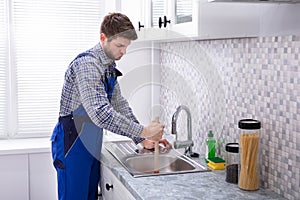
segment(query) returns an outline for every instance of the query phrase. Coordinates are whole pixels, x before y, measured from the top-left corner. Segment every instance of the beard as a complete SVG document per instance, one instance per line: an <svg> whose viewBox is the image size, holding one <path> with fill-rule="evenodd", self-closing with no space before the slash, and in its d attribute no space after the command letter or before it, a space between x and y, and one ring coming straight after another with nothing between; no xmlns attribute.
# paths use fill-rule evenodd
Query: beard
<svg viewBox="0 0 300 200"><path fill-rule="evenodd" d="M123 55L122 54L116 55L114 54L117 54L112 51L111 50L109 47L105 46L103 46L103 49L107 57L113 60L120 60L121 59Z"/></svg>

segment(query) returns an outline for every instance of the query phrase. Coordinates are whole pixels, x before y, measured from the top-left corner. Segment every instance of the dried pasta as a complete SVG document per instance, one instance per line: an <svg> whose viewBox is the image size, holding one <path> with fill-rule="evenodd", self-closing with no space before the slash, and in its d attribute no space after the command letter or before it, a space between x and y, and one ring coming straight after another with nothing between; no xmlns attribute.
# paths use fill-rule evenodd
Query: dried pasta
<svg viewBox="0 0 300 200"><path fill-rule="evenodd" d="M257 164L257 160L259 145L259 134L257 133L253 133L249 134L245 133L241 133L243 134L240 134L240 145L241 151L240 155L241 161L241 166L239 179L238 184L239 188L246 190L257 190L259 187L258 173Z"/></svg>

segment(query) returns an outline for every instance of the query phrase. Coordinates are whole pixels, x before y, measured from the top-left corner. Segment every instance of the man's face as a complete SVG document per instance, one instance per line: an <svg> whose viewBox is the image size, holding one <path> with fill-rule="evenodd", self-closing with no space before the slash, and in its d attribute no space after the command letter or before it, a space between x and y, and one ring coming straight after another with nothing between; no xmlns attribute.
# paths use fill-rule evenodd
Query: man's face
<svg viewBox="0 0 300 200"><path fill-rule="evenodd" d="M104 51L109 58L113 60L120 60L121 58L126 52L127 47L130 45L131 42L132 41L123 37L117 37L111 40L108 40L108 39L105 35L101 33L100 39L101 41L102 47L104 50Z"/></svg>

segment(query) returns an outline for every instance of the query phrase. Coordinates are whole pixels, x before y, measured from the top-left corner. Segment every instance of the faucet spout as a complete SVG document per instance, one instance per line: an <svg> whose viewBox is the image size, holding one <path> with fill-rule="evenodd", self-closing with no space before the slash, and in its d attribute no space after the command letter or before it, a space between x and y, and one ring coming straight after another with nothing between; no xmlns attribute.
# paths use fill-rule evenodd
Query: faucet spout
<svg viewBox="0 0 300 200"><path fill-rule="evenodd" d="M177 107L176 112L173 114L172 119L172 128L171 133L176 135L176 138L174 144L174 148L178 149L179 148L186 148L185 154L190 153L191 155L191 147L193 146L192 135L192 126L191 113L188 107L184 105L180 105L182 106ZM185 141L178 141L177 124L177 122L179 114L182 110L186 111L187 115L187 140Z"/></svg>

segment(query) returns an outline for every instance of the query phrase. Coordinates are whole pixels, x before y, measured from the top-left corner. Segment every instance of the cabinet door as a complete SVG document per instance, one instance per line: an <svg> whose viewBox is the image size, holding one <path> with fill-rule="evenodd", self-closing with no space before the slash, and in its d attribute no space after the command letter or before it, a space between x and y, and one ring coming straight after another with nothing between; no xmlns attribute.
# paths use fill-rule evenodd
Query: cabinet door
<svg viewBox="0 0 300 200"><path fill-rule="evenodd" d="M170 0L148 0L148 6L150 9L150 27L153 28L159 28L159 19L160 17L163 21L164 16L166 16L168 20L170 17L169 8L168 8L170 4ZM169 28L168 23L166 27L161 26L163 27L161 28Z"/></svg>
<svg viewBox="0 0 300 200"><path fill-rule="evenodd" d="M199 0L172 0L169 7L171 14L171 24L170 26L172 31L173 31L184 36L197 36L199 29Z"/></svg>
<svg viewBox="0 0 300 200"><path fill-rule="evenodd" d="M245 3L236 3L232 4L228 3L212 3L205 0L172 0L170 9L172 10L171 17L171 30L183 36L188 36L197 37L200 39L211 39L224 38L257 36L259 33L259 22L260 10L257 4Z"/></svg>
<svg viewBox="0 0 300 200"><path fill-rule="evenodd" d="M121 3L121 12L128 16L133 24L136 30L139 30L139 23L145 27L144 13L143 6L143 1L139 0L122 0Z"/></svg>
<svg viewBox="0 0 300 200"><path fill-rule="evenodd" d="M142 38L146 40L160 40L190 37L196 37L199 39L213 39L239 37L251 37L259 35L260 9L257 4L245 3L213 3L206 0L144 0L149 2L150 12L149 17L151 20L150 25L151 29L142 34ZM170 23L167 23L166 28L163 25L161 29L158 28L158 18L166 16Z"/></svg>
<svg viewBox="0 0 300 200"><path fill-rule="evenodd" d="M198 36L199 36L205 39L210 38L214 39L219 38L249 37L255 36L259 36L259 26L260 8L258 4L244 3L232 3L234 4L226 3L210 3L204 0L200 0L198 11L199 12L198 17L199 17L198 24Z"/></svg>
<svg viewBox="0 0 300 200"><path fill-rule="evenodd" d="M28 157L25 153L24 155L4 155L0 156L0 191L1 189L0 195L0 199L7 200L27 200L29 199L28 172Z"/></svg>
<svg viewBox="0 0 300 200"><path fill-rule="evenodd" d="M111 176L112 176L110 172L107 167L103 166L103 164L101 164L101 184L100 184L102 196L103 200L109 200L113 199L113 193L115 189L115 188L111 188L111 186L113 187L113 181ZM106 188L107 187L109 188Z"/></svg>
<svg viewBox="0 0 300 200"><path fill-rule="evenodd" d="M56 173L52 163L51 153L39 153L37 154L29 154L29 171L30 175L29 179L30 185L30 200L53 200L57 199L57 192Z"/></svg>
<svg viewBox="0 0 300 200"><path fill-rule="evenodd" d="M116 12L120 12L121 10L121 0L110 0L108 1L99 1L102 5L104 7L104 11L105 15L109 13Z"/></svg>
<svg viewBox="0 0 300 200"><path fill-rule="evenodd" d="M131 200L135 200L135 199L132 195L125 187L116 177L111 171L110 169L102 164L101 165L101 188L102 196L103 200L117 200L122 199Z"/></svg>
<svg viewBox="0 0 300 200"><path fill-rule="evenodd" d="M166 29L163 24L161 24L162 28L159 28L159 19L160 17L162 21L163 20L165 15L166 16L168 20L170 16L168 6L169 8L170 0L142 0L141 7L142 5L143 14L142 18L144 22L144 28L142 28L139 32L138 30L138 35L139 41L150 41L161 40L169 38L169 33L170 23L167 23Z"/></svg>

